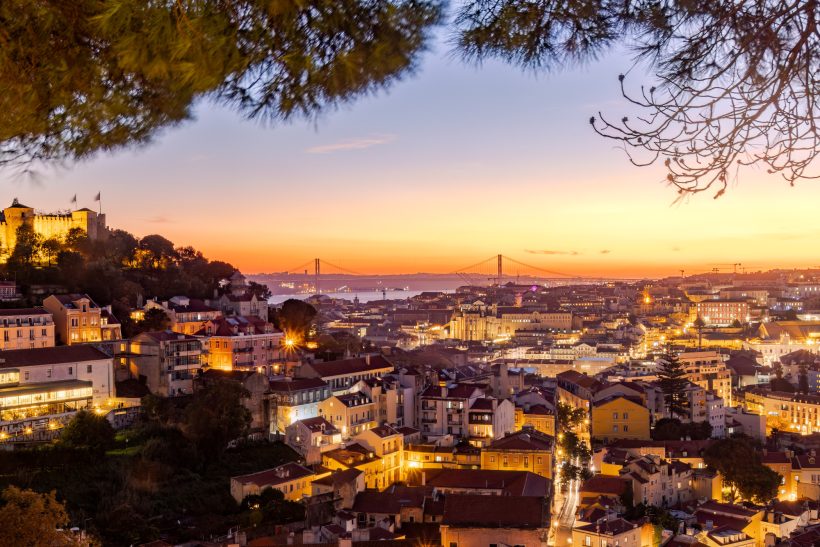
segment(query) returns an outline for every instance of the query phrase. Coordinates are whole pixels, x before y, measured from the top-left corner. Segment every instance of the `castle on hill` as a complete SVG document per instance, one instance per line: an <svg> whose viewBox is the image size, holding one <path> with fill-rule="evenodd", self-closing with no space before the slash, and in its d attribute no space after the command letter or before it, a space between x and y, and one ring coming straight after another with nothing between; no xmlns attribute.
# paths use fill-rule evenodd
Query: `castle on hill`
<svg viewBox="0 0 820 547"><path fill-rule="evenodd" d="M64 238L72 228L78 228L84 231L92 240L105 238L108 232L106 225L105 214L99 213L87 208L82 208L71 212L46 214L36 213L33 208L23 205L15 198L10 206L4 209L0 218L0 261L5 261L15 246L17 229L24 224L29 224L35 232L45 239L52 238Z"/></svg>

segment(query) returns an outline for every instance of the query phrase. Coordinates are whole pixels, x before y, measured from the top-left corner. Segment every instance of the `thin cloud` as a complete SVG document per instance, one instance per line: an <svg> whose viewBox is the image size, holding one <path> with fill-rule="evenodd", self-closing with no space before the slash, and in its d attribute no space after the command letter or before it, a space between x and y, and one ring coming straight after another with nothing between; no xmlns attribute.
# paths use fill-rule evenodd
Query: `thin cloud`
<svg viewBox="0 0 820 547"><path fill-rule="evenodd" d="M529 254L542 255L557 255L578 256L580 253L577 251L568 251L546 250L539 250L525 249L524 252Z"/></svg>
<svg viewBox="0 0 820 547"><path fill-rule="evenodd" d="M675 252L679 252L683 249L679 248L681 247L675 246L671 248L671 251Z"/></svg>
<svg viewBox="0 0 820 547"><path fill-rule="evenodd" d="M604 255L609 254L613 251L606 249L599 251L599 254Z"/></svg>
<svg viewBox="0 0 820 547"><path fill-rule="evenodd" d="M361 150L389 143L395 140L396 135L383 135L364 138L352 139L329 144L311 147L306 149L306 152L312 154L325 154L344 151L357 150Z"/></svg>
<svg viewBox="0 0 820 547"><path fill-rule="evenodd" d="M150 223L161 224L166 224L174 222L174 221L164 216L160 216L158 215L152 217L148 219L145 220Z"/></svg>

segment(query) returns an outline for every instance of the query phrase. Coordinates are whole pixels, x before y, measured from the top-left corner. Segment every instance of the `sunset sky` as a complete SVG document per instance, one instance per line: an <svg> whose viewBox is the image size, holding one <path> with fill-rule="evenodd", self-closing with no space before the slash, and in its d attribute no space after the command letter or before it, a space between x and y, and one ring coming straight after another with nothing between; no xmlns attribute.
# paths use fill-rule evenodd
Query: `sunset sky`
<svg viewBox="0 0 820 547"><path fill-rule="evenodd" d="M623 153L591 131L586 120L600 109L619 118L625 106L618 100L617 75L631 66L626 55L612 55L582 69L536 77L496 62L477 67L465 66L442 45L427 54L418 74L375 96L362 99L318 119L265 128L232 112L203 103L197 110L197 120L167 132L149 147L98 158L80 165L44 172L35 182L6 175L5 203L15 198L42 211L68 208L75 192L82 206L97 208L92 198L99 190L109 224L140 236L160 232L178 245L193 245L210 257L230 261L248 274L287 270L318 256L360 273L450 272L500 252L536 266L578 274L628 276L703 272L718 264L740 262L749 269L818 266L813 245L820 231L816 216L820 183L806 182L792 189L780 180L754 171L742 172L740 182L718 201L705 194L674 205L675 192L661 183L661 169L631 167Z"/></svg>

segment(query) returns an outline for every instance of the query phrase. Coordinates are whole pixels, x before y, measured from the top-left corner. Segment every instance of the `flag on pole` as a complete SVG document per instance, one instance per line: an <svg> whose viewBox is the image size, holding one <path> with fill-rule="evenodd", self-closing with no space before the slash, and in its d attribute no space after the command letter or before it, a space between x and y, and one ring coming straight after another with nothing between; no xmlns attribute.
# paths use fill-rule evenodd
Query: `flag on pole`
<svg viewBox="0 0 820 547"><path fill-rule="evenodd" d="M77 195L75 194L72 199L71 202L72 203L75 205L77 204Z"/></svg>
<svg viewBox="0 0 820 547"><path fill-rule="evenodd" d="M98 201L97 202L101 201L101 192L97 192L99 193L95 196L94 201Z"/></svg>

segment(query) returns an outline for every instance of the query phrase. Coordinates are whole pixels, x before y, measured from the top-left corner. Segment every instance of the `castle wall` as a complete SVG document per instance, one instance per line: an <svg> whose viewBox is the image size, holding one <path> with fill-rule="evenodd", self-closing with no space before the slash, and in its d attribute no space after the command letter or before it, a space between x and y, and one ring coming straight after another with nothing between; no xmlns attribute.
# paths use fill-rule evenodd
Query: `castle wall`
<svg viewBox="0 0 820 547"><path fill-rule="evenodd" d="M14 249L17 229L24 223L30 223L35 232L44 239L55 238L63 240L72 228L78 228L84 231L91 240L103 239L107 234L105 215L86 209L75 211L65 214L35 214L32 208L24 207L12 207L3 210L5 219L0 225L0 260L5 261Z"/></svg>

